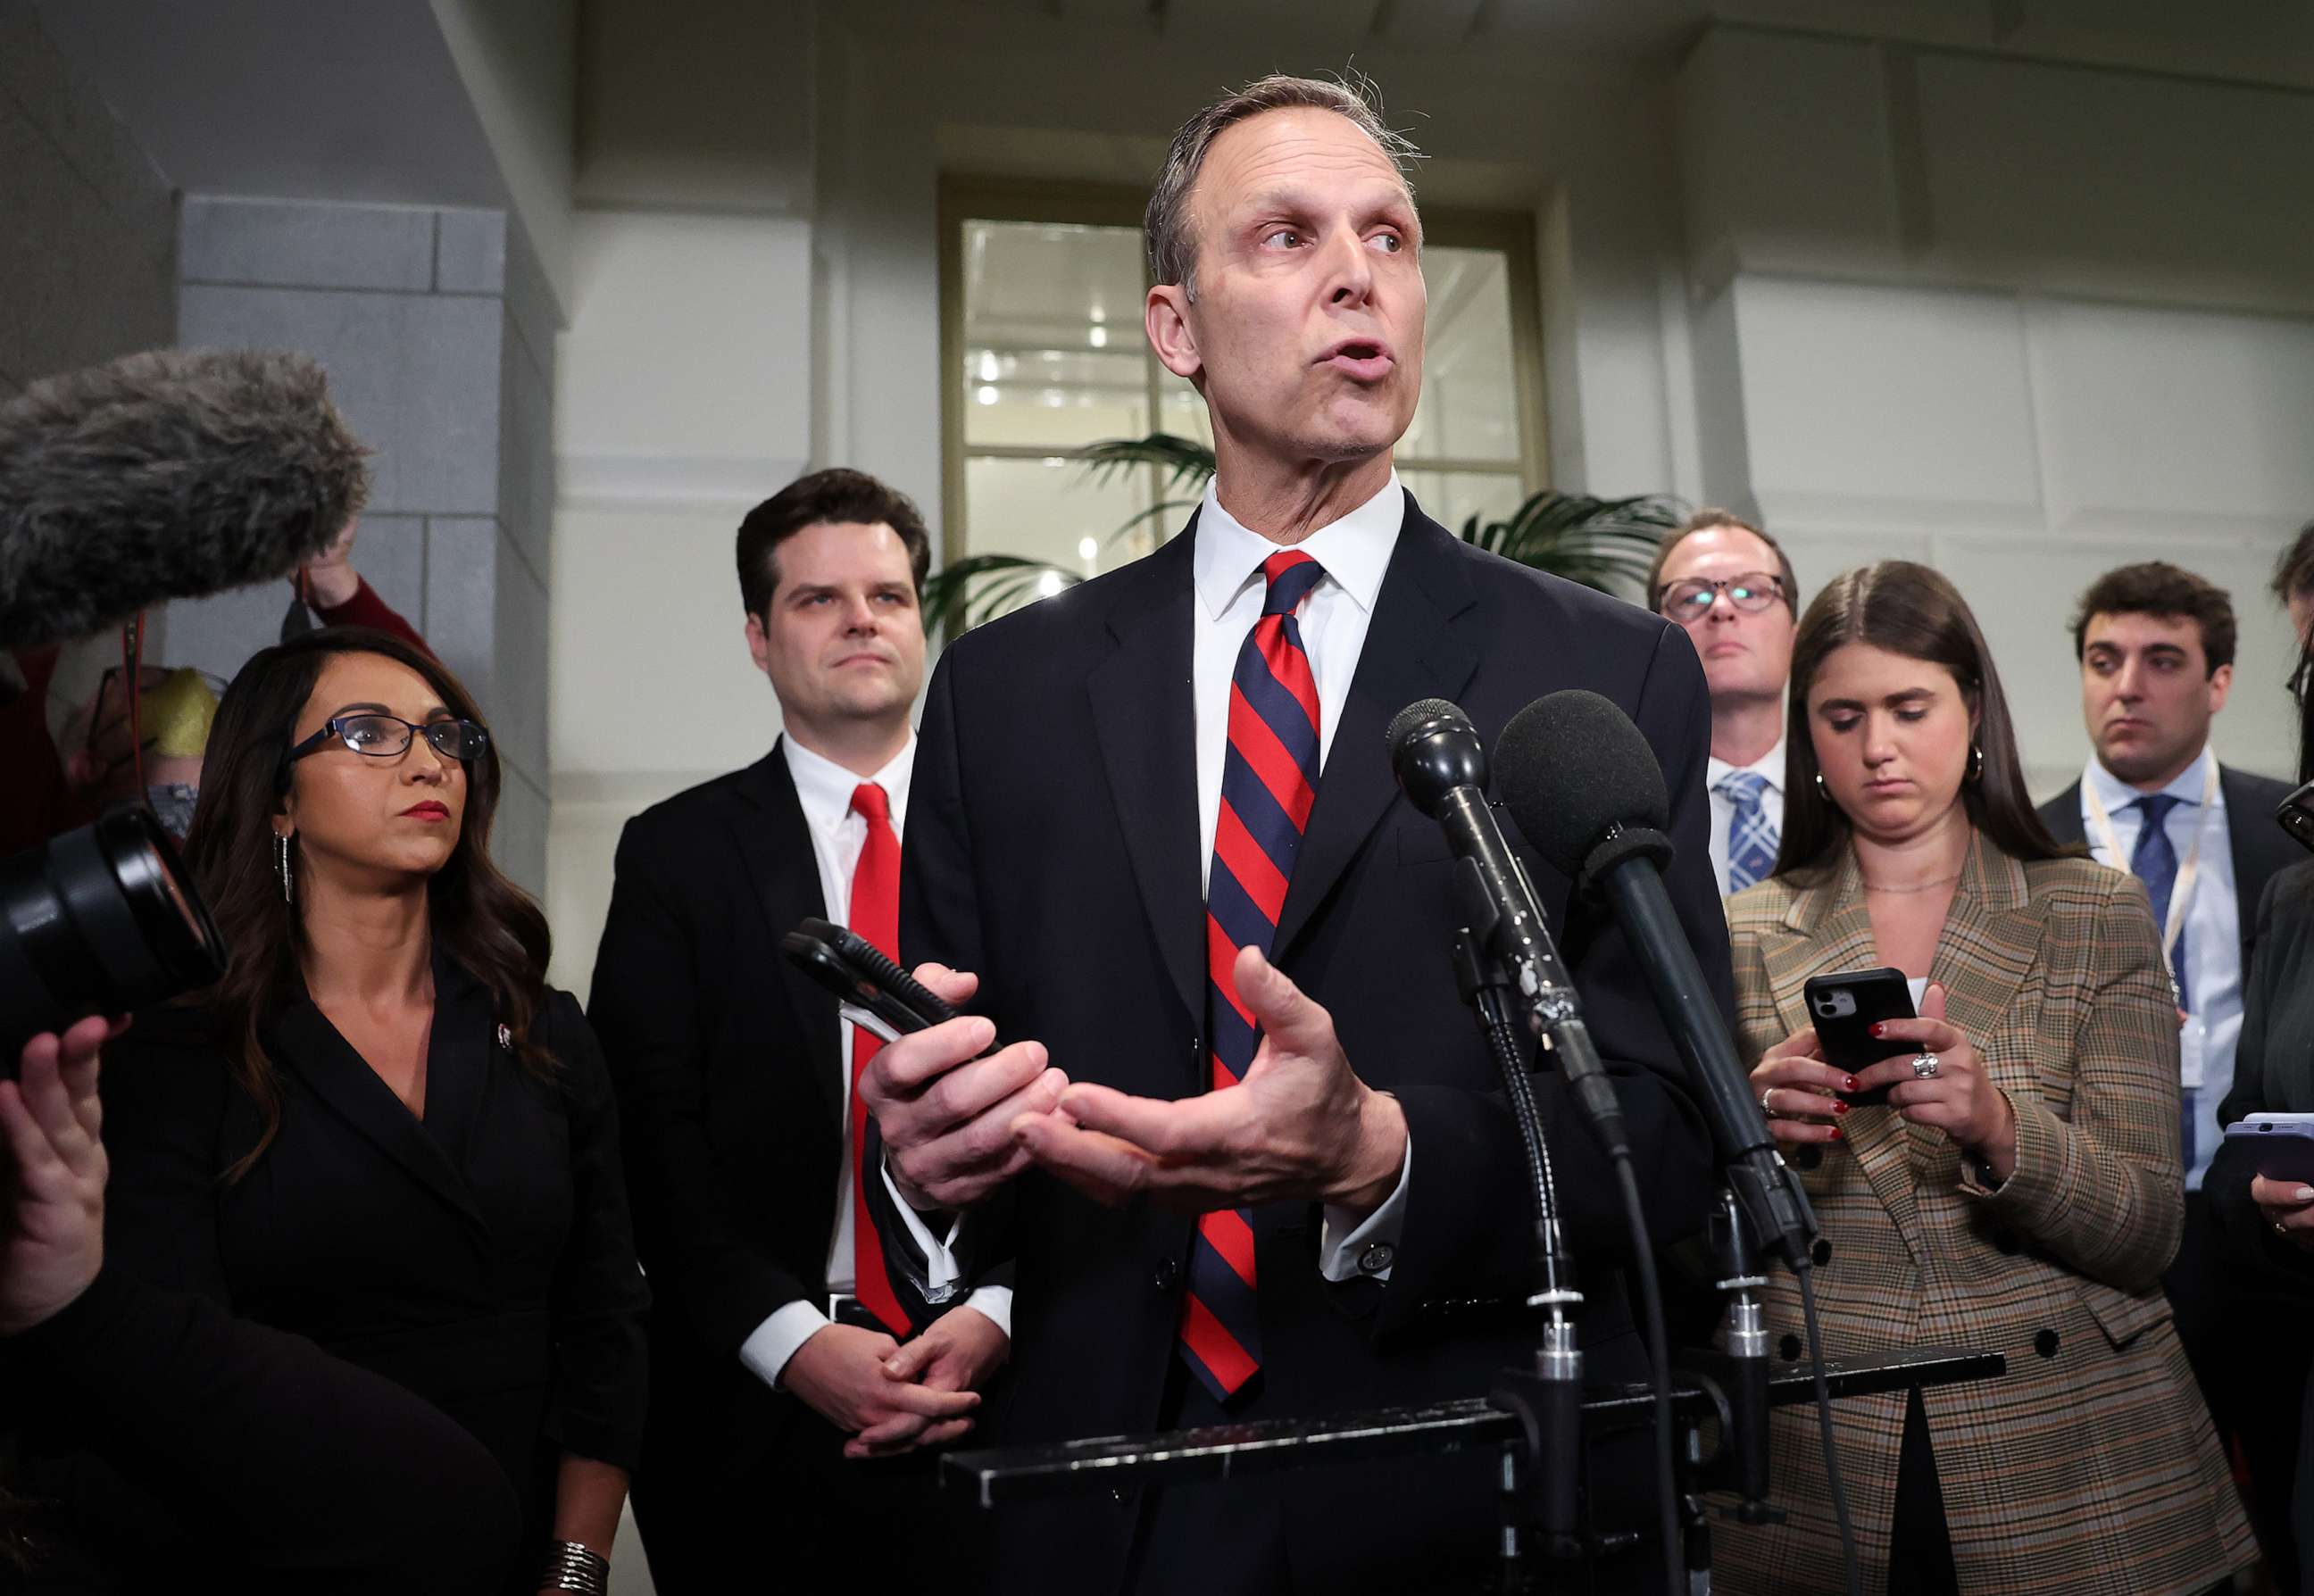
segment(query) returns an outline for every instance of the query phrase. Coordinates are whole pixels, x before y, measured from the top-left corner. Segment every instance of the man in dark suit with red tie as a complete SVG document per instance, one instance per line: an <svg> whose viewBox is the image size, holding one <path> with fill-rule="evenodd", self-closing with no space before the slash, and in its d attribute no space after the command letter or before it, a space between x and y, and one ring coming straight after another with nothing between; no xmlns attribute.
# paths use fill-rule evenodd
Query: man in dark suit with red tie
<svg viewBox="0 0 2314 1596"><path fill-rule="evenodd" d="M1449 962L1459 911L1444 835L1396 792L1382 731L1411 700L1453 698L1490 738L1534 696L1581 685L1621 704L1655 745L1673 793L1671 894L1724 1004L1729 962L1706 840L1706 684L1686 636L1647 612L1479 552L1420 512L1391 465L1419 392L1425 307L1419 219L1399 162L1409 151L1356 95L1332 84L1273 77L1208 108L1178 134L1151 204L1147 333L1161 360L1198 386L1211 414L1218 472L1189 528L1152 557L967 634L946 650L929 692L906 837L902 949L972 1015L887 1047L862 1080L899 1193L917 1209L966 1211L949 1255L892 1249L936 1293L989 1257L1013 1258L1020 1293L1010 1390L993 1424L1002 1441L1039 1441L1480 1396L1497 1368L1532 1359L1526 1205L1515 1124ZM1493 1456L1369 1463L1000 1512L994 1588L1101 1592L1413 1592L1482 1575L1497 1547ZM1714 1179L1705 1129L1630 952L1601 906L1578 901L1506 823L1558 936L1630 1123L1655 1239L1666 1244L1702 1227ZM1594 1379L1638 1379L1647 1369L1620 1270L1629 1246L1607 1162L1554 1072L1536 1078L1586 1303L1579 1327ZM1590 1449L1588 1506L1603 1536L1649 1529L1654 1503L1647 1436L1630 1432ZM1661 1548L1605 1558L1581 1589L1660 1588Z"/></svg>
<svg viewBox="0 0 2314 1596"><path fill-rule="evenodd" d="M856 1174L866 1118L850 1088L877 1047L873 1036L840 1030L835 1000L787 966L777 939L808 915L843 923L889 952L896 947L900 842L915 745L909 717L923 678L925 643L919 604L930 541L914 504L864 473L835 469L804 477L747 515L736 549L749 651L777 694L784 733L765 759L656 805L626 825L589 1005L618 1089L638 1248L653 1287L653 1396L633 1500L661 1596L746 1589L834 1589L858 1575L866 1548L883 1548L894 1501L923 1503L923 1479L865 1458L955 1438L968 1427L977 1389L1005 1357L1011 1292L992 1284L935 1309L888 1277Z"/></svg>

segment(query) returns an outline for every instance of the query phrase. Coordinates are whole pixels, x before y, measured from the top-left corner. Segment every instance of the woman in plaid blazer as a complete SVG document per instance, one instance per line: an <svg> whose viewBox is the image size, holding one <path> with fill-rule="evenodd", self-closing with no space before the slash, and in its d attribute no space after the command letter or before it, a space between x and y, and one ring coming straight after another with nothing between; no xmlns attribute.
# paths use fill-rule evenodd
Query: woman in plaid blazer
<svg viewBox="0 0 2314 1596"><path fill-rule="evenodd" d="M2224 1586L2256 1548L2159 1285L2183 1222L2177 1008L2141 883L2060 849L2032 814L1997 673L1965 602L1932 569L1894 560L1841 576L1811 604L1794 642L1786 823L1777 875L1728 904L1742 1043L1772 1131L1803 1176L1824 1232L1815 1273L1827 1356L1930 1343L2005 1353L2005 1377L1912 1394L1834 1403L1836 1445L1868 1588L1894 1592L2190 1594ZM1786 1523L1722 1531L1718 1565L1726 1590L1780 1593L1843 1589L1839 1544L1812 1411L1784 1408L1774 1420L1775 1495ZM1824 1062L1802 1000L1808 976L1890 965L1911 977L1921 1018L1880 1027L1907 1052L1850 1077ZM1780 1356L1800 1355L1801 1309L1790 1278L1777 1276L1769 1309ZM1892 1087L1886 1106L1852 1107L1837 1095Z"/></svg>

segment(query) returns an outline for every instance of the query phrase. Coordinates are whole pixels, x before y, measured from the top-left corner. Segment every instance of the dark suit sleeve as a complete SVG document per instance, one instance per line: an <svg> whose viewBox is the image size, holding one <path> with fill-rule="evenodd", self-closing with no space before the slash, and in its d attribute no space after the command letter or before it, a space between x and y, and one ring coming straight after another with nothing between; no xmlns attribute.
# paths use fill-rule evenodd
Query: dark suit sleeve
<svg viewBox="0 0 2314 1596"><path fill-rule="evenodd" d="M1420 1085L1400 1091L1414 1150L1401 1246L1375 1325L1382 1332L1405 1324L1428 1300L1505 1293L1524 1288L1532 1265L1528 1226L1511 1221L1528 1212L1523 1148L1504 1095ZM1708 1218L1716 1176L1708 1132L1670 1037L1655 1009L1641 968L1603 904L1571 901L1560 952L1581 994L1585 1018L1625 1112L1651 1240L1661 1248L1699 1231ZM1709 807L1703 780L1709 717L1700 664L1683 633L1666 626L1658 635L1634 718L1661 762L1671 798L1670 835L1676 850L1665 886L1723 1014L1733 1014L1733 992L1727 930L1708 856ZM1627 1260L1632 1248L1612 1165L1581 1115L1561 1074L1547 1066L1534 1077L1567 1239L1580 1259Z"/></svg>
<svg viewBox="0 0 2314 1596"><path fill-rule="evenodd" d="M814 1291L746 1243L729 1221L715 1179L716 1154L705 1124L707 1038L702 1032L701 951L662 857L630 822L617 850L613 896L595 970L588 1010L622 1112L627 1178L637 1243L662 1313L678 1313L709 1345L735 1355L746 1336L777 1309Z"/></svg>
<svg viewBox="0 0 2314 1596"><path fill-rule="evenodd" d="M979 898L962 792L962 769L954 705L954 650L936 667L921 724L912 777L902 867L900 933L904 966L934 959L953 968L978 972L985 967ZM924 1255L898 1217L893 1197L879 1180L869 1186L869 1208L882 1243L888 1274L913 1318L921 1305L930 1317L962 1301L975 1285L1011 1285L1012 1223L1017 1204L1013 1186L1006 1186L967 1216L951 1244L960 1279L935 1302L927 1298ZM880 1163L880 1140L871 1122L868 1160Z"/></svg>
<svg viewBox="0 0 2314 1596"><path fill-rule="evenodd" d="M2275 1036L2274 1018L2290 993L2314 981L2314 937L2277 935L2277 902L2290 877L2278 875L2268 880L2257 910L2255 941L2263 953L2246 974L2244 1018L2237 1045L2232 1084L2218 1112L2221 1126L2238 1123L2252 1113L2277 1111L2267 1089L2265 1063L2270 1047L2304 1046L2302 1037ZM2249 1191L2256 1171L2252 1147L2239 1139L2223 1138L2205 1175L2203 1187L2219 1221L2230 1254L2252 1274L2314 1283L2314 1257L2273 1234Z"/></svg>
<svg viewBox="0 0 2314 1596"><path fill-rule="evenodd" d="M205 1296L152 1285L109 1264L90 1289L57 1316L7 1343L9 1366L18 1378L40 1382L45 1401L71 1415L76 1438L133 1484L145 1503L163 1503L219 1533L249 1570L296 1575L293 1588L392 1596L415 1591L484 1593L499 1590L517 1548L521 1517L512 1486L488 1451L453 1419L398 1385L330 1356L307 1340L234 1318Z"/></svg>
<svg viewBox="0 0 2314 1596"><path fill-rule="evenodd" d="M647 1380L645 1323L649 1295L636 1261L620 1156L617 1115L599 1049L573 998L557 992L550 999L552 1044L563 1076L573 1188L572 1228L558 1266L553 1290L555 1364L545 1433L566 1451L632 1469L642 1433Z"/></svg>

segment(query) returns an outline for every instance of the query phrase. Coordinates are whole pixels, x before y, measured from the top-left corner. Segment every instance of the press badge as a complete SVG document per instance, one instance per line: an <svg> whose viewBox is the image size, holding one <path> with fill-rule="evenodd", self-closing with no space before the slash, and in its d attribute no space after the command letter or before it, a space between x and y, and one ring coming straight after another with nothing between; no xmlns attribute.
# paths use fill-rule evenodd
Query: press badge
<svg viewBox="0 0 2314 1596"><path fill-rule="evenodd" d="M2180 1083L2183 1089L2189 1091L2200 1090L2204 1084L2207 1035L2206 1019L2197 1012L2186 1017L2179 1034L2180 1054Z"/></svg>

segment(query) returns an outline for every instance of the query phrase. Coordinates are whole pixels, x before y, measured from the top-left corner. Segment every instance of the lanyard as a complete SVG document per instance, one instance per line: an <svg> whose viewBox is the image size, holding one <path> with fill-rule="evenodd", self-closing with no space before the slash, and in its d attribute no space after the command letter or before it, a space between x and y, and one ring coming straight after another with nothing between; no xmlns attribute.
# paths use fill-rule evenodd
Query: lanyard
<svg viewBox="0 0 2314 1596"><path fill-rule="evenodd" d="M2194 892L2201 849L2218 792L2218 763L2213 755L2207 760L2204 789L2191 845L2172 889L2162 940L2165 960L2173 960L2177 944L2182 934ZM2093 780L2085 779L2080 789L2095 838L2114 867L2127 869L2130 864L2123 857L2111 821Z"/></svg>

